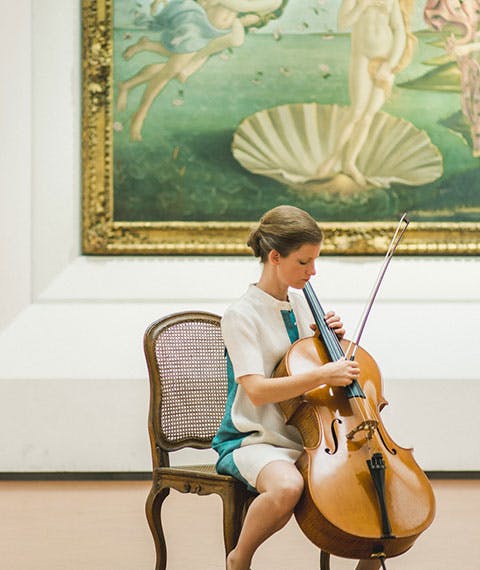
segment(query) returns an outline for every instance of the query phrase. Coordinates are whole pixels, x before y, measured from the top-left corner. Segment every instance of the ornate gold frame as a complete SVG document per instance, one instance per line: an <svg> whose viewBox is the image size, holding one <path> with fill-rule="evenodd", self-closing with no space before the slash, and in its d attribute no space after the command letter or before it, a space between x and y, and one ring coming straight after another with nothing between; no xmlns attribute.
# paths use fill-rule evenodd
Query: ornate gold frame
<svg viewBox="0 0 480 570"><path fill-rule="evenodd" d="M113 218L113 160L112 109L113 67L112 62L113 0L82 0L82 68L83 72L82 87L82 184L83 188L82 211L82 245L84 254L133 254L239 255L249 253L245 241L251 222L229 222L116 222ZM480 223L434 223L412 223L397 252L410 255L474 255L480 253ZM396 224L371 222L359 223L321 223L325 233L324 254L380 254L386 250Z"/></svg>

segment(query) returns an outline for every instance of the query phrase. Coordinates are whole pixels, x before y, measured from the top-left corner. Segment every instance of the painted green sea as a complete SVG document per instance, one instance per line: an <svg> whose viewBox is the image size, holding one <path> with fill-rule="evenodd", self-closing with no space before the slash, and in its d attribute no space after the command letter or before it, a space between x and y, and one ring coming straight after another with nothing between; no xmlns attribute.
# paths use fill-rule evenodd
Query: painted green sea
<svg viewBox="0 0 480 570"><path fill-rule="evenodd" d="M350 197L329 196L306 193L266 177L250 173L237 162L231 152L232 135L242 120L260 110L290 103L349 104L348 87L349 35L330 34L286 35L276 40L271 34L249 33L241 47L213 57L184 83L172 81L155 100L145 122L140 143L129 140L129 120L141 100L143 85L130 92L126 110L114 114L114 219L118 221L245 221L257 219L265 210L282 203L290 203L307 209L320 221L370 221L393 220L406 210L415 221L480 221L480 187L479 158L473 158L468 129L461 112L459 78L454 65L440 61L444 52L435 41L439 36L421 31L414 59L408 67L398 75L393 93L382 110L394 116L403 118L426 132L443 156L444 176L430 184L419 187L393 185L389 188L372 189ZM145 65L162 62L161 57L152 53L141 53L126 62L121 53L146 32L116 29L114 35L114 99L117 94L117 85L138 72ZM435 77L444 85L449 82L451 88L439 90ZM450 65L450 72L441 65ZM447 80L440 76L449 73Z"/></svg>

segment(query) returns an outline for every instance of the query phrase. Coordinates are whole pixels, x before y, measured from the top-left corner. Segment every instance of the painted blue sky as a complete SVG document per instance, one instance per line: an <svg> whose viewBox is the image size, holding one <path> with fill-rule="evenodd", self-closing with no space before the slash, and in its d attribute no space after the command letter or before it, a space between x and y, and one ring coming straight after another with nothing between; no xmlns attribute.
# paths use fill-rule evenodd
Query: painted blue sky
<svg viewBox="0 0 480 570"><path fill-rule="evenodd" d="M289 0L285 10L280 19L271 23L258 32L261 33L270 33L280 30L283 34L304 33L312 33L337 32L336 16L341 0ZM148 18L149 12L150 0L114 0L115 22L115 27L131 27L135 16L142 15ZM418 0L415 4L415 12L412 18L412 30L426 29L422 14L424 6L424 2Z"/></svg>

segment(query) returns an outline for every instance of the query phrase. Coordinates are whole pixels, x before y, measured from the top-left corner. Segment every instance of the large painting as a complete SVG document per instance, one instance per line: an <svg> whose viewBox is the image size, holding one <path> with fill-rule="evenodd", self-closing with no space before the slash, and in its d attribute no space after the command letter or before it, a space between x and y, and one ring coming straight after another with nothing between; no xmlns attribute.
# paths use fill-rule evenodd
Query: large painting
<svg viewBox="0 0 480 570"><path fill-rule="evenodd" d="M83 120L82 124L83 178L83 253L96 254L246 254L245 237L251 224L267 209L286 202L306 209L318 220L326 234L325 252L333 254L375 254L384 252L400 216L406 211L412 223L398 252L406 254L460 255L480 252L480 0L174 0L83 0Z"/></svg>

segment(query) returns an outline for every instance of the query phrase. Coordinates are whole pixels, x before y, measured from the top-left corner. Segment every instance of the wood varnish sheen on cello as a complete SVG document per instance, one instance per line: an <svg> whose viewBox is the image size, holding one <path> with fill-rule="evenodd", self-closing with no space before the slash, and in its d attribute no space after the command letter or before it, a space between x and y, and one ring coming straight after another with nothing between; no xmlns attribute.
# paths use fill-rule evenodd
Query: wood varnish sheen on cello
<svg viewBox="0 0 480 570"><path fill-rule="evenodd" d="M379 423L371 440L367 442L367 436L360 432L350 441L346 436L363 421L351 398L346 397L345 388L322 386L299 397L280 404L287 422L297 427L303 438L305 450L297 464L305 480L305 491L295 511L295 516L304 534L322 550L341 557L366 559L379 552L384 552L387 558L401 554L410 548L418 537L433 521L435 510L434 495L428 479L415 461L411 450L400 447L389 436L380 419L380 410L387 403L383 396L381 374L374 360L365 350L358 348L355 359L360 363L361 373L358 381L366 397L370 417ZM330 361L330 357L322 341L316 337L298 340L289 350L275 372L275 376L299 374ZM385 499L393 536L384 539L379 504L367 462L373 450L381 449L385 462ZM344 349L349 345L345 339L341 344Z"/></svg>
<svg viewBox="0 0 480 570"><path fill-rule="evenodd" d="M274 372L274 376L290 376L312 370L329 362L347 358L355 359L360 365L360 376L348 387L332 387L323 385L298 397L280 404L286 422L297 427L302 437L305 451L296 463L305 481L304 491L295 511L295 516L304 534L323 551L340 557L366 559L378 557L384 559L400 555L409 549L421 533L429 527L435 517L435 499L429 480L414 459L412 450L401 447L392 440L382 422L380 412L386 404L380 370L372 356L358 345L368 317L391 258L407 228L409 221L404 213L393 237L361 320L355 342L339 341L334 332L326 325L325 314L310 284L306 284L304 292L318 329L318 336L301 339L293 344Z"/></svg>

